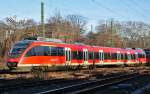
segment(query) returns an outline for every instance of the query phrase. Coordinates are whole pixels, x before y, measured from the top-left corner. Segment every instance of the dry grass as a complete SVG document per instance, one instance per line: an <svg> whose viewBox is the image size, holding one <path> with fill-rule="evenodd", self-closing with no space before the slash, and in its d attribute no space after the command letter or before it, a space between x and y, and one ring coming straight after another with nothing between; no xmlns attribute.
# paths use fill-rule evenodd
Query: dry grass
<svg viewBox="0 0 150 94"><path fill-rule="evenodd" d="M14 75L6 74L0 75L0 78L12 79L12 78L16 79L14 78L22 78L20 77L24 78L41 79L55 79L59 78L57 79L61 78L72 79L89 78L94 76L92 75L96 75L98 74L102 75L106 75L118 73L129 73L136 70L140 70L139 73L142 74L147 73L150 68L144 67L146 68L142 67L136 68L131 67L121 68L117 67L119 68L97 68L94 70L89 70L73 71L63 71L51 72L47 72L37 71L27 74L18 74L20 75L15 74L17 75L13 74ZM150 70L149 73L150 75Z"/></svg>

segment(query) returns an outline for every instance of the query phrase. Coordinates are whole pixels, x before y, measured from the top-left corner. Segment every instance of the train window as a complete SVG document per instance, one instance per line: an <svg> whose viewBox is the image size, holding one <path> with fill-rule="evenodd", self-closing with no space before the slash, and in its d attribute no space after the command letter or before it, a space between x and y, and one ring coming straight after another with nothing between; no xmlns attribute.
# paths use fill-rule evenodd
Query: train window
<svg viewBox="0 0 150 94"><path fill-rule="evenodd" d="M136 60L136 57L134 53L133 57L134 55L134 60Z"/></svg>
<svg viewBox="0 0 150 94"><path fill-rule="evenodd" d="M44 56L44 47L40 46L36 46L38 47L33 48L36 56Z"/></svg>
<svg viewBox="0 0 150 94"><path fill-rule="evenodd" d="M109 56L110 61L112 58L112 53L110 51Z"/></svg>
<svg viewBox="0 0 150 94"><path fill-rule="evenodd" d="M107 59L111 60L111 53L107 53Z"/></svg>
<svg viewBox="0 0 150 94"><path fill-rule="evenodd" d="M96 52L94 54L95 59L99 59L99 54L100 53Z"/></svg>
<svg viewBox="0 0 150 94"><path fill-rule="evenodd" d="M38 46L33 48L27 52L26 56L63 56L64 54L64 48L62 47L54 47L42 46Z"/></svg>
<svg viewBox="0 0 150 94"><path fill-rule="evenodd" d="M64 48L62 47L49 47L50 49L50 56L64 56Z"/></svg>
<svg viewBox="0 0 150 94"><path fill-rule="evenodd" d="M111 60L111 53L108 53L108 59Z"/></svg>
<svg viewBox="0 0 150 94"><path fill-rule="evenodd" d="M150 58L150 54L147 54L147 58Z"/></svg>
<svg viewBox="0 0 150 94"><path fill-rule="evenodd" d="M89 59L93 59L93 52L89 52L88 55L88 57Z"/></svg>
<svg viewBox="0 0 150 94"><path fill-rule="evenodd" d="M136 54L134 54L134 58L136 61Z"/></svg>
<svg viewBox="0 0 150 94"><path fill-rule="evenodd" d="M31 49L27 52L26 56L36 56L35 49L33 48Z"/></svg>
<svg viewBox="0 0 150 94"><path fill-rule="evenodd" d="M83 52L82 51L78 51L78 58L79 60L83 59Z"/></svg>
<svg viewBox="0 0 150 94"><path fill-rule="evenodd" d="M9 57L16 58L14 57L19 57L23 52L26 48L18 48L20 47L16 48L18 47L15 48L14 46L13 50L12 48L9 54Z"/></svg>
<svg viewBox="0 0 150 94"><path fill-rule="evenodd" d="M104 53L104 58L105 60L109 59L110 61L111 58L111 54L109 53Z"/></svg>
<svg viewBox="0 0 150 94"><path fill-rule="evenodd" d="M136 60L136 57L134 53L133 55L133 59Z"/></svg>
<svg viewBox="0 0 150 94"><path fill-rule="evenodd" d="M141 58L139 53L138 56L140 58Z"/></svg>
<svg viewBox="0 0 150 94"><path fill-rule="evenodd" d="M78 52L77 51L73 51L72 54L72 59L78 59Z"/></svg>
<svg viewBox="0 0 150 94"><path fill-rule="evenodd" d="M150 58L150 51L146 51L146 58Z"/></svg>
<svg viewBox="0 0 150 94"><path fill-rule="evenodd" d="M57 56L58 55L58 51L57 47L50 47L51 51L51 56Z"/></svg>
<svg viewBox="0 0 150 94"><path fill-rule="evenodd" d="M128 60L131 60L131 54L126 55L128 56Z"/></svg>
<svg viewBox="0 0 150 94"><path fill-rule="evenodd" d="M18 57L22 54L29 44L30 43L22 42L17 42L19 43L15 43L15 44L12 49L11 49L9 53L9 57L16 58L14 57Z"/></svg>
<svg viewBox="0 0 150 94"><path fill-rule="evenodd" d="M34 48L35 50L36 56L44 56L44 47L43 46L39 46Z"/></svg>
<svg viewBox="0 0 150 94"><path fill-rule="evenodd" d="M83 59L83 52L79 51L73 51L72 54L72 58L75 59L79 59L77 60Z"/></svg>
<svg viewBox="0 0 150 94"><path fill-rule="evenodd" d="M110 51L109 56L110 61L112 58L112 53Z"/></svg>
<svg viewBox="0 0 150 94"><path fill-rule="evenodd" d="M108 57L107 53L104 53L104 60L107 60L108 58Z"/></svg>
<svg viewBox="0 0 150 94"><path fill-rule="evenodd" d="M125 60L128 60L128 57L126 53L124 57L125 57Z"/></svg>
<svg viewBox="0 0 150 94"><path fill-rule="evenodd" d="M124 54L121 54L121 60L124 60Z"/></svg>
<svg viewBox="0 0 150 94"><path fill-rule="evenodd" d="M117 53L112 53L112 59L116 60L117 58Z"/></svg>
<svg viewBox="0 0 150 94"><path fill-rule="evenodd" d="M50 48L47 46L43 46L44 48L44 56L49 56L50 54Z"/></svg>
<svg viewBox="0 0 150 94"><path fill-rule="evenodd" d="M119 60L121 60L121 54L119 54Z"/></svg>
<svg viewBox="0 0 150 94"><path fill-rule="evenodd" d="M62 47L57 47L58 51L58 56L64 56L64 48Z"/></svg>
<svg viewBox="0 0 150 94"><path fill-rule="evenodd" d="M35 47L31 49L27 52L26 56L43 56L44 54L44 48L42 46L38 46L36 47Z"/></svg>
<svg viewBox="0 0 150 94"><path fill-rule="evenodd" d="M134 59L133 54L131 54L131 60Z"/></svg>
<svg viewBox="0 0 150 94"><path fill-rule="evenodd" d="M131 54L131 59L135 60L136 58L135 59L135 54Z"/></svg>
<svg viewBox="0 0 150 94"><path fill-rule="evenodd" d="M112 59L114 59L114 53L110 54L112 55Z"/></svg>
<svg viewBox="0 0 150 94"><path fill-rule="evenodd" d="M23 52L26 48L18 47L14 47L10 52L10 53L14 53L19 54Z"/></svg>
<svg viewBox="0 0 150 94"><path fill-rule="evenodd" d="M117 53L117 60L121 60L121 54L119 53Z"/></svg>

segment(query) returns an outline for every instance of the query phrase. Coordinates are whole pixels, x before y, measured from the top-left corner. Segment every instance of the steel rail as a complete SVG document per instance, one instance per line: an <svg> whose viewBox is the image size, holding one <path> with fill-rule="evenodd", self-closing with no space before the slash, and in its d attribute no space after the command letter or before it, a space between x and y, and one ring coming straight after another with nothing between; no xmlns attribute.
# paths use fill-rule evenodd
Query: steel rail
<svg viewBox="0 0 150 94"><path fill-rule="evenodd" d="M9 90L13 90L21 88L25 88L26 86L26 88L33 87L41 85L46 85L54 83L58 83L66 81L71 81L73 80L59 79L52 79L50 80L40 80L36 81L38 80L34 81L26 82L14 84L4 85L5 86L0 86L0 92L8 91Z"/></svg>
<svg viewBox="0 0 150 94"><path fill-rule="evenodd" d="M135 76L121 79L116 81L105 83L101 85L94 86L89 88L84 89L73 92L71 93L74 94L87 94L95 92L98 90L101 90L106 88L112 85L118 84L123 82L126 81L139 77L139 75L135 75Z"/></svg>
<svg viewBox="0 0 150 94"><path fill-rule="evenodd" d="M124 81L130 78L131 80L130 76L134 77L133 76L133 75L136 76L137 76L137 72L136 72L134 73L133 73L122 75L117 76L113 77L106 78L92 81L79 84L77 84L69 86L64 87L51 90L37 93L35 94L68 94L66 93L71 94L69 93L74 94L79 94L84 92L84 93L88 92L89 93L88 89L89 90L91 91L94 90L103 86L105 86L113 84L113 79L114 80L116 80L120 78L124 78L124 80ZM123 81L123 80L119 80L121 81L117 80L120 82ZM105 83L108 81L109 83ZM111 81L112 83L110 83ZM126 78L127 77L129 78Z"/></svg>

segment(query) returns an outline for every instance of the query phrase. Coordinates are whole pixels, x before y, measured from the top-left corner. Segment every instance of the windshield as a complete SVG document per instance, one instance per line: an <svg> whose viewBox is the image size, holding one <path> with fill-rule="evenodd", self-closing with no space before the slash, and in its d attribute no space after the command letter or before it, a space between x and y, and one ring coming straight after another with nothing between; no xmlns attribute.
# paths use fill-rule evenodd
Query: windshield
<svg viewBox="0 0 150 94"><path fill-rule="evenodd" d="M18 57L22 54L29 44L30 43L16 43L10 51L9 53L9 57L14 58Z"/></svg>

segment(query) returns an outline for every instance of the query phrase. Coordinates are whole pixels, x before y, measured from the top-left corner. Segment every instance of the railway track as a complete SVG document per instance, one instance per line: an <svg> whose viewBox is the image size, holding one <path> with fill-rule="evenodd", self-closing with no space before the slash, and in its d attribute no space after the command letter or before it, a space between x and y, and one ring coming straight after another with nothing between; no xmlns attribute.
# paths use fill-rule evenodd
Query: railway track
<svg viewBox="0 0 150 94"><path fill-rule="evenodd" d="M138 75L138 73L129 73L131 74L126 74L113 77L106 78L92 81L79 84L76 84L69 86L64 87L51 90L37 93L35 94L91 94L96 91L112 85L120 83L124 81L126 81L137 77L141 75Z"/></svg>
<svg viewBox="0 0 150 94"><path fill-rule="evenodd" d="M89 82L89 79L88 81L89 78L84 78L78 79L80 78L72 79L67 79L63 78L65 79L58 79L44 80L37 80L29 81L25 80L20 82L22 83L8 84L12 82L10 81L14 81L16 82L16 81L20 81L18 80L15 81L16 80L15 79L11 80L8 80L2 79L1 83L6 83L7 81L7 84L1 85L0 86L0 93L3 92L7 91L16 90L24 88L31 88L39 86L44 86L52 84L58 85L62 83L63 84L72 82L70 83L72 83L71 86L74 82L77 83L75 82L80 81L80 83L83 82L81 83L85 82ZM119 74L114 74L110 75L106 75L104 76L100 75L92 75L95 77L99 79L103 79L106 78L118 75L121 75ZM100 76L102 77L100 78L99 76ZM91 81L92 81L94 80L90 80Z"/></svg>
<svg viewBox="0 0 150 94"><path fill-rule="evenodd" d="M112 82L115 82L114 80L117 79L116 84L117 82L118 81L122 82L123 81L128 80L138 76L139 75L135 75L138 73L135 73L122 75L120 74L124 74L123 73L119 74L121 73L117 74L108 75L103 77L101 77L103 76L98 74L97 76L99 77L96 77L98 80L92 80L88 81L86 78L87 81L84 81L84 84L83 81L79 81L83 83L79 84L74 84L76 83L69 85L71 86L67 86L67 85L62 88L59 88L43 92L39 92L38 94L45 94L50 93L55 94L57 93L62 94L60 93L64 94L72 92L72 93L74 92L76 94L84 92L85 93L86 91L89 92L91 91L87 91L87 89L92 91L93 90L97 90L93 88L101 88L111 85L116 83L111 83ZM0 86L0 93L3 92L7 91L20 89L23 88L30 88L38 86L43 86L51 84L57 84L55 85L59 84L58 85L63 82L63 84L66 83L73 82L78 79L53 79L49 80L43 80L39 81L35 80L37 81L25 82L21 83L13 84L2 86ZM109 84L106 82L110 82L110 83ZM120 75L120 76L116 76L116 75ZM127 75L128 79L126 77ZM119 78L121 80L118 80ZM96 75L92 75L95 76L96 76ZM2 81L3 83L3 78ZM79 79L82 80L84 79ZM102 76L100 77L98 76ZM133 76L134 74L134 77ZM122 79L123 78L125 79ZM105 82L107 83L104 83Z"/></svg>
<svg viewBox="0 0 150 94"><path fill-rule="evenodd" d="M65 79L61 78L63 79L57 79L43 80L38 80L26 82L19 83L15 84L11 84L0 86L0 93L2 93L13 90L22 89L26 88L30 88L38 86L43 86L53 84L54 84L69 83L74 81L75 82L82 80L87 80L85 79Z"/></svg>

